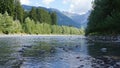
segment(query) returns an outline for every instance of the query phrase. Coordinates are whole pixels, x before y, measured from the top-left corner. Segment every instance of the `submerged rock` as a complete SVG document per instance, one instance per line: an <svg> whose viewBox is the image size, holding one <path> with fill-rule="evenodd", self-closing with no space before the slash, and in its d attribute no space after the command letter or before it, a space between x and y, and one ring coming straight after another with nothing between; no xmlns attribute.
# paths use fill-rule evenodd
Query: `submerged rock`
<svg viewBox="0 0 120 68"><path fill-rule="evenodd" d="M97 57L94 63L98 63L96 64L103 68L120 68L120 61L116 61L119 59L115 59L107 56L103 57L105 56L101 57ZM93 68L95 65L92 65Z"/></svg>
<svg viewBox="0 0 120 68"><path fill-rule="evenodd" d="M50 50L50 53L54 53L55 52L55 48L53 46Z"/></svg>
<svg viewBox="0 0 120 68"><path fill-rule="evenodd" d="M25 50L25 48L22 48L18 50L18 52L23 53Z"/></svg>
<svg viewBox="0 0 120 68"><path fill-rule="evenodd" d="M76 56L76 59L80 59L79 55L77 58Z"/></svg>
<svg viewBox="0 0 120 68"><path fill-rule="evenodd" d="M81 65L77 68L83 68L84 66L85 65Z"/></svg>
<svg viewBox="0 0 120 68"><path fill-rule="evenodd" d="M32 47L31 45L23 45L23 47L29 48L33 48Z"/></svg>
<svg viewBox="0 0 120 68"><path fill-rule="evenodd" d="M43 54L47 51L44 50L41 50L40 49L39 54Z"/></svg>
<svg viewBox="0 0 120 68"><path fill-rule="evenodd" d="M107 48L101 48L102 53L103 52L107 52Z"/></svg>

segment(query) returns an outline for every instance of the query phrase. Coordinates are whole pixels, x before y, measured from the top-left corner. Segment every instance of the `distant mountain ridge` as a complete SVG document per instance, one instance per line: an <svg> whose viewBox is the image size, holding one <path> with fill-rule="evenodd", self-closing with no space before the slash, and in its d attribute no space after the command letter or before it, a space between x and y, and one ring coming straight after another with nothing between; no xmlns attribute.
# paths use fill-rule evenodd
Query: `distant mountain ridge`
<svg viewBox="0 0 120 68"><path fill-rule="evenodd" d="M58 21L58 25L71 26L79 28L81 27L85 27L87 22L86 19L88 17L87 13L86 15L81 15L69 13L68 15L68 12L62 12L56 9L52 8L47 8L43 7L39 6L41 7L30 6L26 5L22 5L22 8L23 6L24 10L29 11L33 8L32 7L38 8L42 8L48 11L49 12L56 12L58 18L57 23ZM84 19L85 22L83 22ZM70 15L71 15L71 16L70 17Z"/></svg>
<svg viewBox="0 0 120 68"><path fill-rule="evenodd" d="M92 11L88 11L87 13L79 15L80 14L71 13L67 12L63 12L63 14L65 14L67 16L80 25L82 26L80 27L86 28L88 22L88 18L91 12Z"/></svg>

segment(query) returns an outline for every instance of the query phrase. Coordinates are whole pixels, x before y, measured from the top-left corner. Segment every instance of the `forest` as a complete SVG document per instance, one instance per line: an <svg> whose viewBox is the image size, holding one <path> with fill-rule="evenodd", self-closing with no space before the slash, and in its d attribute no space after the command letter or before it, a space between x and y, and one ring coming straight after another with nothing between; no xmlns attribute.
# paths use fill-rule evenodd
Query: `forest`
<svg viewBox="0 0 120 68"><path fill-rule="evenodd" d="M77 28L70 26L61 26L57 25L57 16L56 12L49 12L44 9L40 8L34 8L34 7L29 11L27 11L23 9L21 4L20 1L21 0L0 0L0 34L75 34L77 35L84 34L84 30L79 28Z"/></svg>
<svg viewBox="0 0 120 68"><path fill-rule="evenodd" d="M93 8L88 20L89 20L88 25L86 29L86 35L119 35L120 33L120 0L95 0L93 4Z"/></svg>

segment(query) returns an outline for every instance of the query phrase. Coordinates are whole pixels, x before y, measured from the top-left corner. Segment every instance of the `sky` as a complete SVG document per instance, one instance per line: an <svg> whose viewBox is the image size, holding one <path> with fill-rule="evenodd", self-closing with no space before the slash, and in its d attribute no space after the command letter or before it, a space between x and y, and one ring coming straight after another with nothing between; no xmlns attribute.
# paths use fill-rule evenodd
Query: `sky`
<svg viewBox="0 0 120 68"><path fill-rule="evenodd" d="M65 11L73 13L82 14L86 13L86 12L92 8L92 4L90 3L94 0L19 0L21 1L21 5L22 4L33 6L40 6L49 8L53 8L57 9L61 11Z"/></svg>

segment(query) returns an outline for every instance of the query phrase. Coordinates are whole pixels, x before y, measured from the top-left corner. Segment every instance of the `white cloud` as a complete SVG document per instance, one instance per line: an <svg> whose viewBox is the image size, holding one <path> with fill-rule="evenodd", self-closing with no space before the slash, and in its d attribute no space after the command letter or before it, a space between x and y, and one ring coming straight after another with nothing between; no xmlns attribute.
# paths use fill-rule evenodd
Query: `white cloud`
<svg viewBox="0 0 120 68"><path fill-rule="evenodd" d="M66 4L67 2L67 0L63 0L63 4Z"/></svg>
<svg viewBox="0 0 120 68"><path fill-rule="evenodd" d="M56 0L43 0L42 2L47 5L48 5Z"/></svg>
<svg viewBox="0 0 120 68"><path fill-rule="evenodd" d="M78 13L80 14L85 13L89 10L90 10L92 6L91 2L94 0L63 0L63 4L66 3L70 4L69 8L69 12Z"/></svg>
<svg viewBox="0 0 120 68"><path fill-rule="evenodd" d="M20 0L21 4L29 5L30 4L30 0Z"/></svg>

